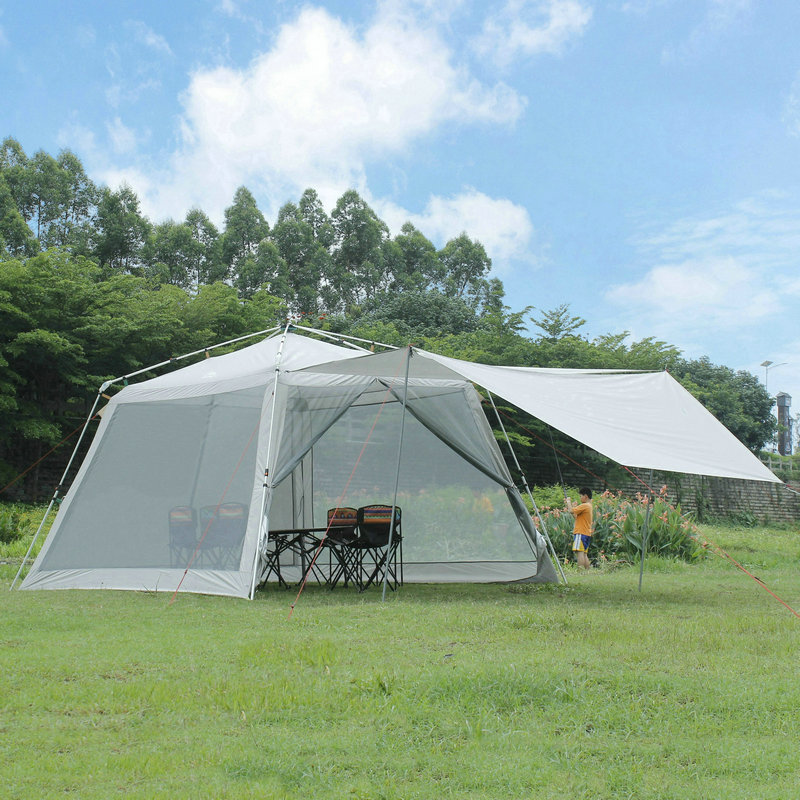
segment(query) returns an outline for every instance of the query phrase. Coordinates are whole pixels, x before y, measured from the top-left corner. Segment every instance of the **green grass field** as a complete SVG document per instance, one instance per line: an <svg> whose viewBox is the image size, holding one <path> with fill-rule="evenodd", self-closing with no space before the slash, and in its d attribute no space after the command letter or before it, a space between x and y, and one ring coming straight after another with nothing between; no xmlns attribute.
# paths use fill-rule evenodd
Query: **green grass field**
<svg viewBox="0 0 800 800"><path fill-rule="evenodd" d="M16 564L0 565L0 782L3 798L85 797L184 798L627 798L644 799L793 798L800 795L800 677L800 620L752 580L715 555L698 565L648 559L642 593L638 593L638 567L605 567L587 574L569 568L567 586L408 585L382 603L379 590L360 595L351 590L307 587L289 619L294 593L270 588L251 602L183 594L170 606L170 595L105 591L9 592ZM726 549L795 609L800 610L800 537L798 530L703 528L704 534Z"/></svg>

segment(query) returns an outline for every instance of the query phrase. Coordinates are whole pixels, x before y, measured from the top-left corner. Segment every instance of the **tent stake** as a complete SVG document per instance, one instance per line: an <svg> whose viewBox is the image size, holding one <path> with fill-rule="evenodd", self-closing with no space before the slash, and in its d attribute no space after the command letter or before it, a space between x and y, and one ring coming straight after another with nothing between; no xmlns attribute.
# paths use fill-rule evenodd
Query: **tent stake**
<svg viewBox="0 0 800 800"><path fill-rule="evenodd" d="M399 438L393 501L390 520L389 539L387 547L387 559L384 570L382 593L382 602L385 601L389 563L389 555L391 551L395 526L395 512L397 505L397 497L398 493L405 422L406 414L410 360L412 353L412 346L409 344L407 353L404 386L402 409L401 425Z"/></svg>
<svg viewBox="0 0 800 800"><path fill-rule="evenodd" d="M499 424L515 463L517 469L522 478L524 487L531 502L542 530L546 543L555 562L558 568L562 581L566 585L567 581L560 562L548 533L547 528L533 496L525 475L521 468L520 464L498 411L494 401L492 393L487 388L487 393L495 413L496 418ZM536 552L537 560L539 556Z"/></svg>
<svg viewBox="0 0 800 800"><path fill-rule="evenodd" d="M638 588L641 593L642 587L643 572L649 527L649 519L650 515L653 472L652 467L649 472L647 503L644 524L644 528L642 534L642 541L639 578Z"/></svg>

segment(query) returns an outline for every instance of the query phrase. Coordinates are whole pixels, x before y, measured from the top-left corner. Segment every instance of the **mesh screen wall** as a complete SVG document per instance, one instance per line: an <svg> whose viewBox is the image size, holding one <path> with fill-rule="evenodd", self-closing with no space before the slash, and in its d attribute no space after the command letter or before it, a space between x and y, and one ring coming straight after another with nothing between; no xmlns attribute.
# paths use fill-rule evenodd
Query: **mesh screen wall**
<svg viewBox="0 0 800 800"><path fill-rule="evenodd" d="M41 562L41 570L87 569L91 568L186 567L193 552L177 554L170 541L170 510L179 506L194 509L198 541L209 521L201 519L203 509L215 509L222 503L242 503L249 511L256 454L256 434L260 419L263 389L250 390L198 398L158 402L120 404L115 410L97 452L59 521L59 530ZM219 562L201 547L195 557L197 567L216 566ZM228 564L238 569L244 530Z"/></svg>

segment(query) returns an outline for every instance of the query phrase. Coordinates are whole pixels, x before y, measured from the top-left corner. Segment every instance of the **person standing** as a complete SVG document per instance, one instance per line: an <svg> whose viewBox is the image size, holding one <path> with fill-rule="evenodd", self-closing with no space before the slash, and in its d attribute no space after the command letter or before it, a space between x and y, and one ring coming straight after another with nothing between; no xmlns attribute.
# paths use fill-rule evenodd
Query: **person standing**
<svg viewBox="0 0 800 800"><path fill-rule="evenodd" d="M592 567L588 555L588 550L591 543L592 529L592 490L586 487L579 488L580 504L574 505L569 497L566 498L566 508L575 518L573 533L573 542L572 549L577 561L578 565L588 570Z"/></svg>

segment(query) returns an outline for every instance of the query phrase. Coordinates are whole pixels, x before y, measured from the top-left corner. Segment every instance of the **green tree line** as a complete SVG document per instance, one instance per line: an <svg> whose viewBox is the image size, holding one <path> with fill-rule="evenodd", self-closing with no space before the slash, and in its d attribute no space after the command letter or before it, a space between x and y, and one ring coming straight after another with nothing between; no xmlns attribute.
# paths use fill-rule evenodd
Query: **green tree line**
<svg viewBox="0 0 800 800"><path fill-rule="evenodd" d="M328 214L314 189L307 189L297 202L286 202L270 225L247 187L236 189L220 230L202 209L192 208L183 220L153 223L142 213L137 195L128 185L115 189L94 184L73 152L26 154L18 141L7 137L0 146L0 489L81 425L102 381L296 317L302 324L394 345L414 344L459 358L521 366L668 369L753 451L772 437L771 399L755 377L703 360L685 360L675 346L650 338L632 342L625 331L590 339L580 331L586 322L565 305L551 310L509 309L501 280L490 276L491 262L482 244L464 232L439 249L409 222L395 235L356 191L347 190ZM536 422L510 410L509 428L524 467L534 456ZM29 499L52 492L33 470L15 483L11 494ZM63 461L70 446L63 446L52 458Z"/></svg>

